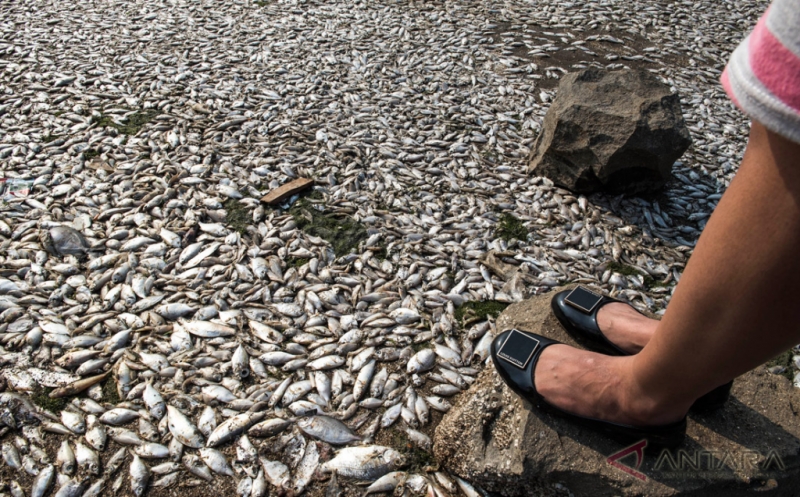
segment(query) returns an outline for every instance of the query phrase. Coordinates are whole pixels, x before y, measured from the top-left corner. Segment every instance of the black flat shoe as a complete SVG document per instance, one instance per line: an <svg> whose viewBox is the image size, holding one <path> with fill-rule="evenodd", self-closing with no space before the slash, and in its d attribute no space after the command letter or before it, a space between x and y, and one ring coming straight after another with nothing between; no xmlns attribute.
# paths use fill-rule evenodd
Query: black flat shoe
<svg viewBox="0 0 800 497"><path fill-rule="evenodd" d="M554 314L566 331L580 344L588 349L610 355L627 356L632 354L621 349L607 339L603 334L597 322L597 315L600 308L609 303L622 301L599 294L579 285L575 289L558 292L551 300L551 306ZM729 397L732 385L732 381L714 389L696 400L689 411L695 413L708 412L722 408Z"/></svg>
<svg viewBox="0 0 800 497"><path fill-rule="evenodd" d="M491 347L491 355L496 369L504 381L512 390L538 407L547 409L554 414L560 416L604 434L622 443L631 443L647 438L649 446L672 448L679 446L684 441L686 425L686 417L679 421L666 425L642 427L611 422L574 414L559 408L547 402L535 389L534 371L542 351L548 346L561 343L542 336L513 329L504 331L493 340Z"/></svg>

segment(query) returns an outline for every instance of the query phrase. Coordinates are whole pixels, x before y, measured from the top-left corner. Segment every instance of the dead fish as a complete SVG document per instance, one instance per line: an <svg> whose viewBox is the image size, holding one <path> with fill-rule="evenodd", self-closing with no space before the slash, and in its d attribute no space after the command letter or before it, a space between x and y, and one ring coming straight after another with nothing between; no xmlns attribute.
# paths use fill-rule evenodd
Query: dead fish
<svg viewBox="0 0 800 497"><path fill-rule="evenodd" d="M50 398L59 398L67 396L75 395L102 381L107 377L109 373L105 373L103 374L78 380L64 387L57 388L48 394Z"/></svg>
<svg viewBox="0 0 800 497"><path fill-rule="evenodd" d="M415 354L409 361L407 367L407 372L410 374L416 374L427 371L433 368L435 364L436 353L430 349L423 349Z"/></svg>
<svg viewBox="0 0 800 497"><path fill-rule="evenodd" d="M291 425L291 421L279 418L272 418L253 425L249 428L248 433L249 435L260 438L273 436L281 432Z"/></svg>
<svg viewBox="0 0 800 497"><path fill-rule="evenodd" d="M360 480L374 480L404 464L403 456L391 448L374 445L363 447L348 447L337 452L334 458L320 466L321 472L335 472L339 475Z"/></svg>
<svg viewBox="0 0 800 497"><path fill-rule="evenodd" d="M249 320L249 326L251 331L256 337L265 342L275 344L281 343L284 339L281 333L269 326L254 320Z"/></svg>
<svg viewBox="0 0 800 497"><path fill-rule="evenodd" d="M249 412L234 416L221 424L212 432L207 441L206 447L214 447L228 441L237 436L246 430L252 425L262 420L267 415L263 412Z"/></svg>
<svg viewBox="0 0 800 497"><path fill-rule="evenodd" d="M49 464L44 467L34 479L31 488L31 497L43 497L49 490L54 480L55 472L56 474L55 467L51 464Z"/></svg>
<svg viewBox="0 0 800 497"><path fill-rule="evenodd" d="M151 474L149 469L141 460L138 455L134 455L129 470L131 485L131 490L136 497L140 497L144 494L150 479Z"/></svg>
<svg viewBox="0 0 800 497"><path fill-rule="evenodd" d="M18 470L22 469L22 461L18 450L12 443L7 442L2 444L2 454L5 464L14 470Z"/></svg>
<svg viewBox="0 0 800 497"><path fill-rule="evenodd" d="M398 486L402 486L408 476L406 472L398 471L394 471L384 475L376 480L368 486L364 494L364 496L368 495L372 493L393 492Z"/></svg>
<svg viewBox="0 0 800 497"><path fill-rule="evenodd" d="M74 453L67 440L63 440L57 453L56 462L62 472L67 475L72 475L76 469L76 461Z"/></svg>
<svg viewBox="0 0 800 497"><path fill-rule="evenodd" d="M166 405L160 393L152 386L152 382L148 382L145 386L142 398L151 415L160 420L166 413Z"/></svg>
<svg viewBox="0 0 800 497"><path fill-rule="evenodd" d="M308 435L333 445L343 445L361 440L361 437L353 433L345 424L338 420L327 416L311 416L311 417L299 419L296 423L301 430Z"/></svg>
<svg viewBox="0 0 800 497"><path fill-rule="evenodd" d="M215 473L228 476L234 476L233 470L228 463L224 455L218 450L210 448L202 448L199 452L201 460Z"/></svg>
<svg viewBox="0 0 800 497"><path fill-rule="evenodd" d="M79 468L83 468L93 475L100 475L100 460L98 455L95 451L79 442L76 442L75 457Z"/></svg>
<svg viewBox="0 0 800 497"><path fill-rule="evenodd" d="M203 338L227 337L235 334L235 330L231 327L216 323L207 321L181 321L180 323L185 331L193 335Z"/></svg>
<svg viewBox="0 0 800 497"><path fill-rule="evenodd" d="M182 444L188 447L195 448L202 448L204 444L202 435L196 427L192 424L190 420L177 409L171 405L167 405L168 427L171 434Z"/></svg>
<svg viewBox="0 0 800 497"><path fill-rule="evenodd" d="M291 477L289 469L286 465L278 461L273 461L262 459L261 461L265 477L273 486L280 490L289 490L291 483Z"/></svg>
<svg viewBox="0 0 800 497"><path fill-rule="evenodd" d="M193 315L197 309L189 305L182 303L171 303L162 305L156 308L155 312L168 320L175 320Z"/></svg>

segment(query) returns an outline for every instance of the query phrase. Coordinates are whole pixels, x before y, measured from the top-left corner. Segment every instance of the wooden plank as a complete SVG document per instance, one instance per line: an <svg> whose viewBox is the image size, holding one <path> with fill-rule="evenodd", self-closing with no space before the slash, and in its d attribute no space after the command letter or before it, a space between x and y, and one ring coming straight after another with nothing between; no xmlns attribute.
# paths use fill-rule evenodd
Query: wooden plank
<svg viewBox="0 0 800 497"><path fill-rule="evenodd" d="M270 205L274 205L279 203L295 194L300 192L310 187L314 182L314 180L309 178L298 178L283 185L273 190L263 197L260 200Z"/></svg>

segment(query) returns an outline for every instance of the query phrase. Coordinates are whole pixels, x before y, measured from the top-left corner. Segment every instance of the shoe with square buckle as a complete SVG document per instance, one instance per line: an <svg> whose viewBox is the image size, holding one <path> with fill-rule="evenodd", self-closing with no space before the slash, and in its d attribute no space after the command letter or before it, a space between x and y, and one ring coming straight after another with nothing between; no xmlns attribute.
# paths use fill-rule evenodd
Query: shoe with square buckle
<svg viewBox="0 0 800 497"><path fill-rule="evenodd" d="M607 339L600 329L597 320L597 314L600 308L609 303L622 301L610 297L598 294L581 285L571 290L566 290L558 293L551 299L551 307L556 317L568 333L580 344L590 350L616 356L627 356L632 354L621 349ZM691 413L700 413L713 411L722 408L729 397L733 381L731 381L712 390L696 400L690 409Z"/></svg>
<svg viewBox="0 0 800 497"><path fill-rule="evenodd" d="M493 340L491 347L491 355L496 369L506 384L516 393L533 404L554 414L604 434L623 443L630 443L644 439L648 440L649 445L657 447L673 448L678 446L685 440L686 418L666 425L650 426L637 426L611 422L574 414L550 404L535 389L534 371L539 358L544 349L560 342L535 334L512 329L504 331Z"/></svg>

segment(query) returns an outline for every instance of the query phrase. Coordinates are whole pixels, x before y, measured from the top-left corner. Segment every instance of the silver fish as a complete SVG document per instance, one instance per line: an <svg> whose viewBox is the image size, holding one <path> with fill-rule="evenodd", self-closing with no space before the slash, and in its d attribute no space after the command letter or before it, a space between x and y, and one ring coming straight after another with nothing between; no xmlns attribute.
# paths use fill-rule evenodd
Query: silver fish
<svg viewBox="0 0 800 497"><path fill-rule="evenodd" d="M265 416L265 412L249 412L234 416L222 423L210 434L206 444L207 447L214 447L226 442L237 436L246 430L252 425L262 420Z"/></svg>
<svg viewBox="0 0 800 497"><path fill-rule="evenodd" d="M99 475L101 470L100 465L100 460L98 455L95 451L79 442L76 442L75 457L79 468L83 468L93 475Z"/></svg>
<svg viewBox="0 0 800 497"><path fill-rule="evenodd" d="M277 418L270 419L265 420L255 424L248 429L248 434L255 437L267 437L275 435L281 432L293 423L288 420Z"/></svg>
<svg viewBox="0 0 800 497"><path fill-rule="evenodd" d="M434 367L436 354L430 349L423 349L415 354L408 362L407 370L409 374L414 373L419 373L427 371Z"/></svg>
<svg viewBox="0 0 800 497"><path fill-rule="evenodd" d="M193 425L189 419L173 406L167 405L168 425L169 430L172 435L185 446L193 448L201 448L204 444L204 438L197 428Z"/></svg>
<svg viewBox="0 0 800 497"><path fill-rule="evenodd" d="M327 416L313 416L307 418L299 419L296 424L305 433L310 436L334 445L343 445L362 440L361 438L350 430L345 424L338 420Z"/></svg>
<svg viewBox="0 0 800 497"><path fill-rule="evenodd" d="M275 488L286 490L290 488L291 482L291 477L289 469L286 465L280 462L262 459L262 465L265 477Z"/></svg>
<svg viewBox="0 0 800 497"><path fill-rule="evenodd" d="M320 470L324 472L335 472L341 476L363 480L374 480L390 472L405 463L402 455L391 448L375 445L363 447L350 447L339 450L335 457L320 466Z"/></svg>
<svg viewBox="0 0 800 497"><path fill-rule="evenodd" d="M393 492L398 486L402 486L408 476L407 472L398 471L394 471L384 475L376 480L368 486L364 494L364 496L374 493Z"/></svg>
<svg viewBox="0 0 800 497"><path fill-rule="evenodd" d="M131 484L131 490L136 497L141 497L144 493L148 485L151 475L149 468L142 462L138 455L134 454L130 465L129 472Z"/></svg>
<svg viewBox="0 0 800 497"><path fill-rule="evenodd" d="M228 463L224 455L216 449L208 448L201 448L199 453L202 460L213 472L228 476L234 476L233 470Z"/></svg>
<svg viewBox="0 0 800 497"><path fill-rule="evenodd" d="M43 497L50 488L53 482L56 471L53 465L49 464L44 467L34 479L31 488L31 497Z"/></svg>

